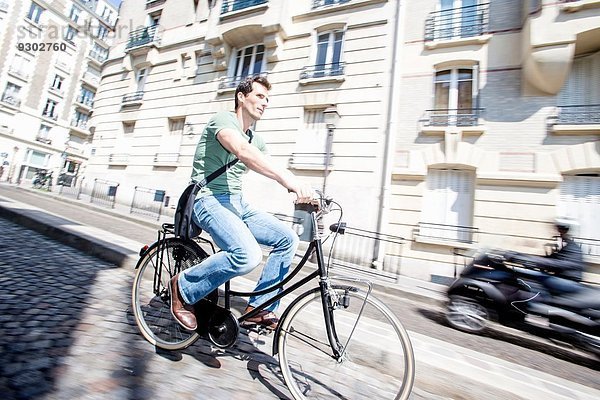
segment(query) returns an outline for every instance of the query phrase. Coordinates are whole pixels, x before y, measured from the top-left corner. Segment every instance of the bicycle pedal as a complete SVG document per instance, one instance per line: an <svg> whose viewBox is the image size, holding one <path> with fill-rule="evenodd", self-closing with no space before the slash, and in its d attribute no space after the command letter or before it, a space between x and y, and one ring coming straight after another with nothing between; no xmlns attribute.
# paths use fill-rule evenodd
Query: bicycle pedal
<svg viewBox="0 0 600 400"><path fill-rule="evenodd" d="M257 323L251 323L245 322L240 325L240 327L245 329L248 331L256 333L260 335L267 335L273 332L274 330L264 326L256 324Z"/></svg>

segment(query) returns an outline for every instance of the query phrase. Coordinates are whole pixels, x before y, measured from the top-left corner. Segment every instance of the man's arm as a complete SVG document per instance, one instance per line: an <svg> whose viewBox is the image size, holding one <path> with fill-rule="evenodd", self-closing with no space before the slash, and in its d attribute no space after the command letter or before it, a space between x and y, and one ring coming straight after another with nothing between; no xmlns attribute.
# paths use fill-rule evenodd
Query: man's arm
<svg viewBox="0 0 600 400"><path fill-rule="evenodd" d="M217 139L226 150L233 154L250 169L276 181L290 191L295 193L298 197L298 201L302 202L311 200L313 196L313 190L309 186L302 183L289 171L277 167L257 148L244 140L239 133L232 129L228 128L223 128L217 134Z"/></svg>

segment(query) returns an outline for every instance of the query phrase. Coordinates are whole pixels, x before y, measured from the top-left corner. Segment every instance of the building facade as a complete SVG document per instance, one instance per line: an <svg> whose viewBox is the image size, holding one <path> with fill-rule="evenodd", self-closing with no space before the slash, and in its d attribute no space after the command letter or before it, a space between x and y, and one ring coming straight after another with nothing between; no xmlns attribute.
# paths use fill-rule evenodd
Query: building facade
<svg viewBox="0 0 600 400"><path fill-rule="evenodd" d="M19 182L29 185L39 170L52 173L54 184L74 185L84 172L83 168L89 156L92 133L89 122L93 109L94 99L100 80L102 63L107 57L118 13L115 7L106 2L93 0L85 1L41 1L16 0L0 2L0 113L0 161L2 165L1 181Z"/></svg>
<svg viewBox="0 0 600 400"><path fill-rule="evenodd" d="M88 185L95 179L108 180L116 200L128 204L139 187L162 193L157 200L173 204L189 180L194 150L205 123L214 112L233 109L233 90L243 76L265 73L273 85L269 108L255 128L264 136L273 159L344 204L344 218L353 227L390 236L367 249L367 263L391 273L400 273L428 280L455 275L464 252L481 247L498 247L541 254L554 235L551 222L558 214L574 217L581 223L576 235L594 269L600 255L600 1L442 0L405 1L385 0L307 0L123 1L116 38L102 72L102 81L95 99L93 151L85 173ZM267 179L251 173L245 181L249 198L273 213L293 214L289 194Z"/></svg>

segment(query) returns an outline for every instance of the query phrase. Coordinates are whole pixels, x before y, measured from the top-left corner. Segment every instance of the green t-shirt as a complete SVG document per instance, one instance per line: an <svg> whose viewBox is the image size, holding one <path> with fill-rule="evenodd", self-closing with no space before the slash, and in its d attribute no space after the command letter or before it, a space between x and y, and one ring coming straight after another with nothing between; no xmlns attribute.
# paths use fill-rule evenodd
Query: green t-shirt
<svg viewBox="0 0 600 400"><path fill-rule="evenodd" d="M197 146L194 158L191 179L195 181L200 181L222 166L236 159L235 155L226 150L217 139L217 135L219 131L225 128L233 129L237 132L247 141L252 137L251 144L258 148L261 152L266 153L266 148L265 143L261 137L255 134L250 130L244 133L235 114L231 112L219 112L212 117L204 128L202 135ZM241 192L242 188L241 178L243 173L247 171L247 167L239 160L237 163L216 178L201 190L198 195L199 197L209 194L236 194Z"/></svg>

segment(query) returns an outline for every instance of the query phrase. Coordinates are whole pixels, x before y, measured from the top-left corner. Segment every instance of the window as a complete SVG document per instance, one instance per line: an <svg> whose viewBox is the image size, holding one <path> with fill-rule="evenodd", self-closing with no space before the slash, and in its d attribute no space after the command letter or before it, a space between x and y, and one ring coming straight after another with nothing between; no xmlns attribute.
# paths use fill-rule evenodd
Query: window
<svg viewBox="0 0 600 400"><path fill-rule="evenodd" d="M9 72L18 76L23 79L28 79L31 69L31 63L29 59L24 57L19 54L15 54L13 60L9 69Z"/></svg>
<svg viewBox="0 0 600 400"><path fill-rule="evenodd" d="M73 118L72 125L80 128L87 129L87 125L89 120L89 114L83 112L77 111L76 111L74 116Z"/></svg>
<svg viewBox="0 0 600 400"><path fill-rule="evenodd" d="M457 68L439 71L435 74L434 93L434 109L432 110L430 125L464 126L469 126L478 124L479 111L476 107L476 93L477 93L475 81L476 68Z"/></svg>
<svg viewBox="0 0 600 400"><path fill-rule="evenodd" d="M434 32L427 32L427 39L432 40L449 39L462 38L476 36L483 34L487 24L487 13L486 4L478 5L478 0L440 0L439 6L439 10L433 14L433 24L428 28L433 28Z"/></svg>
<svg viewBox="0 0 600 400"><path fill-rule="evenodd" d="M28 11L27 17L29 20L37 24L40 20L42 14L44 10L41 6L34 2L32 2L30 6L29 13Z"/></svg>
<svg viewBox="0 0 600 400"><path fill-rule="evenodd" d="M51 127L47 125L41 124L37 134L36 140L42 142L42 143L51 144L51 141L49 135L51 128Z"/></svg>
<svg viewBox="0 0 600 400"><path fill-rule="evenodd" d="M329 32L319 33L317 37L317 48L314 69L314 73L313 77L317 77L343 74L341 63L342 48L344 32L339 30Z"/></svg>
<svg viewBox="0 0 600 400"><path fill-rule="evenodd" d="M558 96L558 105L559 113L557 122L560 124L600 124L600 92L597 87L600 87L600 52L596 52L595 54L579 57L574 60L568 77Z"/></svg>
<svg viewBox="0 0 600 400"><path fill-rule="evenodd" d="M90 52L90 56L100 62L102 62L106 60L108 56L108 49L106 49L98 44L99 43L94 43L92 50Z"/></svg>
<svg viewBox="0 0 600 400"><path fill-rule="evenodd" d="M267 3L267 0L224 0L222 4L221 13L223 14L229 12L236 11L244 9L262 4Z"/></svg>
<svg viewBox="0 0 600 400"><path fill-rule="evenodd" d="M331 146L331 137L328 136L328 131L325 122L324 109L306 108L304 112L303 128L299 133L292 156L291 163L293 168L300 169L324 169L327 161L331 162L331 154L327 154Z"/></svg>
<svg viewBox="0 0 600 400"><path fill-rule="evenodd" d="M86 105L89 107L93 107L93 103L95 95L95 94L96 93L91 90L84 87L83 88L82 86L80 95L78 99L78 102L82 104Z"/></svg>
<svg viewBox="0 0 600 400"><path fill-rule="evenodd" d="M42 115L49 118L56 120L58 119L57 109L58 103L59 102L49 99L48 99L44 108Z"/></svg>
<svg viewBox="0 0 600 400"><path fill-rule="evenodd" d="M73 5L71 9L69 17L73 22L77 23L79 22L79 18L82 10L79 8Z"/></svg>
<svg viewBox="0 0 600 400"><path fill-rule="evenodd" d="M576 220L579 226L575 230L573 234L581 244L584 254L600 257L600 247L597 242L600 241L600 174L587 174L589 175L571 176L564 176L564 179L560 186L560 195L557 210L557 216L566 217L570 217Z"/></svg>
<svg viewBox="0 0 600 400"><path fill-rule="evenodd" d="M169 131L171 135L182 135L183 133L185 122L185 118L170 118L169 121Z"/></svg>
<svg viewBox="0 0 600 400"><path fill-rule="evenodd" d="M100 24L98 27L96 36L100 39L105 40L108 35L108 30L104 25Z"/></svg>
<svg viewBox="0 0 600 400"><path fill-rule="evenodd" d="M155 26L159 25L161 16L161 11L157 11L148 15L147 26Z"/></svg>
<svg viewBox="0 0 600 400"><path fill-rule="evenodd" d="M72 27L70 26L69 25L65 34L65 40L70 43L73 44L74 44L74 39L76 36L78 32Z"/></svg>
<svg viewBox="0 0 600 400"><path fill-rule="evenodd" d="M250 75L260 74L264 68L265 59L264 55L265 49L264 45L260 44L259 45L249 46L245 48L234 51L233 56L232 68L229 75L230 77L234 77L238 80Z"/></svg>
<svg viewBox="0 0 600 400"><path fill-rule="evenodd" d="M17 107L20 106L21 101L20 98L20 93L21 87L15 84L9 82L6 87L3 93L2 98L2 102L4 102Z"/></svg>
<svg viewBox="0 0 600 400"><path fill-rule="evenodd" d="M472 222L473 206L474 176L470 171L446 169L430 170L427 177L421 221L419 229L419 236L442 240L466 242L472 242L472 228L470 227Z"/></svg>
<svg viewBox="0 0 600 400"><path fill-rule="evenodd" d="M62 92L62 87L64 82L64 78L59 75L55 75L52 83L51 88L57 91Z"/></svg>
<svg viewBox="0 0 600 400"><path fill-rule="evenodd" d="M146 68L140 68L136 73L135 79L136 83L136 91L139 92L143 92L147 77L148 71Z"/></svg>

